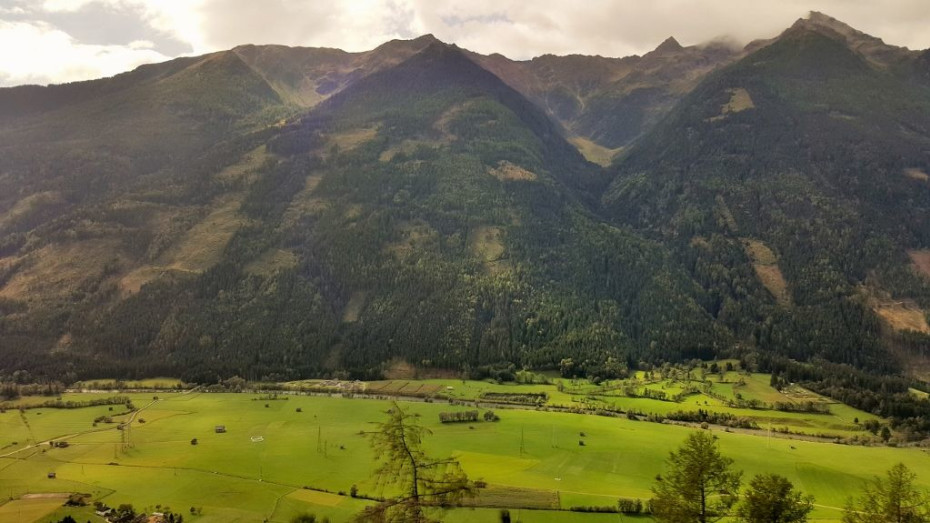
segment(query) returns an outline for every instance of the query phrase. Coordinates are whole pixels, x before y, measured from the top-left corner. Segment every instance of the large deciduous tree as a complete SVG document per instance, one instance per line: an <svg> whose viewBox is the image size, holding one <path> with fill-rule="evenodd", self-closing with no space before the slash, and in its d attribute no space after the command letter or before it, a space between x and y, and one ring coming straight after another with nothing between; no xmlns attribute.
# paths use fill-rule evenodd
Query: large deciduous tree
<svg viewBox="0 0 930 523"><path fill-rule="evenodd" d="M749 487L737 509L737 515L739 519L747 523L803 523L807 521L807 516L813 508L813 496L806 496L794 488L793 484L785 477L774 474L758 474L750 482Z"/></svg>
<svg viewBox="0 0 930 523"><path fill-rule="evenodd" d="M666 475L657 476L657 481L653 488L654 496L652 503L654 517L661 522L672 523L706 523L716 521L728 515L731 508L738 498L741 476L741 472L730 470L733 460L721 455L716 438L708 432L701 431L692 433L678 450L669 455Z"/></svg>
<svg viewBox="0 0 930 523"><path fill-rule="evenodd" d="M379 486L396 488L399 494L367 508L358 517L358 521L373 522L423 523L434 521L428 514L431 510L455 505L463 499L475 495L475 486L469 480L457 461L450 458L438 459L427 456L422 449L422 438L432 432L418 424L418 415L410 413L395 403L388 413L388 420L377 424L378 430L372 434L371 446L381 462L377 472Z"/></svg>
<svg viewBox="0 0 930 523"><path fill-rule="evenodd" d="M917 476L901 462L888 471L885 478L876 477L865 485L860 497L848 501L843 514L843 523L930 523L930 493L921 490L913 484Z"/></svg>

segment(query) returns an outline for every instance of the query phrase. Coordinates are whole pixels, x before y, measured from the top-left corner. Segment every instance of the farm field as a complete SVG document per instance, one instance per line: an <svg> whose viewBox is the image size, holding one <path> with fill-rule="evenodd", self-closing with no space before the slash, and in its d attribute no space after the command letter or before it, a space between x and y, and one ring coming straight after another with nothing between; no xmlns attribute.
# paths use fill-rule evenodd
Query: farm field
<svg viewBox="0 0 930 523"><path fill-rule="evenodd" d="M723 415L753 423L757 429L833 438L867 437L862 424L880 418L792 384L777 390L770 385L771 375L730 371L689 377L672 374L664 377L646 375L641 371L629 379L605 381L597 385L585 380L574 380L549 377L550 383L525 384L446 379L410 380L390 380L364 383L315 380L287 383L285 387L295 390L324 390L330 392L349 392L380 396L399 396L448 398L462 402L477 402L486 406L500 403L506 406L533 407L595 411L599 410L630 411L646 416L651 415L669 416L674 413L701 411ZM809 404L823 411L774 409L775 404L800 407Z"/></svg>
<svg viewBox="0 0 930 523"><path fill-rule="evenodd" d="M202 507L202 515L189 517L189 521L286 521L304 511L343 522L362 509L365 502L342 494L356 484L360 494L376 495L380 493L371 476L375 461L364 432L371 430L371 422L383 420L391 401L335 397L286 395L273 400L255 393L161 393L157 394L126 394L140 410L135 416L129 431L117 431L114 424L93 426L93 419L109 409L105 406L69 410L49 409L8 410L0 416L0 439L0 492L6 504L0 506L0 522L21 521L26 494L57 492L86 492L112 506L128 502L139 508L162 506L187 514L190 507ZM614 505L618 497L648 498L655 475L662 472L667 453L678 446L693 428L608 417L531 410L497 409L502 421L441 425L438 413L468 409L443 402L400 401L401 406L421 415L422 423L434 433L425 443L430 455L457 457L470 477L489 483L475 504L497 506L509 503L523 521L617 521L617 515L597 515L527 508L566 508L583 505ZM736 468L744 470L746 479L759 472L780 473L817 498L814 519L836 521L848 493L856 491L864 480L904 461L916 472L923 487L930 487L930 453L916 448L864 447L774 438L715 430L724 453L736 459ZM458 508L446 514L445 521L498 521L498 508ZM59 508L45 517L40 511L50 508L35 501L35 521L55 521L67 512L86 516L88 510ZM68 448L31 444L67 435ZM30 428L16 429L25 416ZM7 441L13 433L19 439L14 447ZM225 425L226 433L215 433L216 425ZM63 400L87 397L65 394Z"/></svg>

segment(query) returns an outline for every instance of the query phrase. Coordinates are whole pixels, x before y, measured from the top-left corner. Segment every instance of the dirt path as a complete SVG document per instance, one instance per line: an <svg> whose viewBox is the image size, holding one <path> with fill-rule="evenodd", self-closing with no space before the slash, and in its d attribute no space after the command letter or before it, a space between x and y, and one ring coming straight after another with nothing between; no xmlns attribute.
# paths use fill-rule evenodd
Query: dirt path
<svg viewBox="0 0 930 523"><path fill-rule="evenodd" d="M71 493L32 493L30 494L26 494L20 497L20 499L66 499L70 497Z"/></svg>

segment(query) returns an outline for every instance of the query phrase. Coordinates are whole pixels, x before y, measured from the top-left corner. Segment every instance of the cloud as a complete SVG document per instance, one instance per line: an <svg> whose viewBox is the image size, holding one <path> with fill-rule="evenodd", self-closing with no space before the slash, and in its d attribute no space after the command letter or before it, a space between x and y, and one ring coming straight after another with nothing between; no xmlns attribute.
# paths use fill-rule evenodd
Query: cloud
<svg viewBox="0 0 930 523"><path fill-rule="evenodd" d="M742 42L774 36L811 10L819 10L897 45L919 48L930 47L930 13L924 0L775 0L747 2L743 0L586 0L578 3L561 0L468 0L377 0L314 2L291 0L204 0L199 9L203 49L226 49L244 43L278 43L288 45L324 46L356 51L369 49L389 39L432 33L442 40L483 53L499 52L512 58L524 59L546 53L559 54L579 53L618 56L648 52L670 35L685 44L699 44L722 36Z"/></svg>
<svg viewBox="0 0 930 523"><path fill-rule="evenodd" d="M21 52L5 52L0 55L0 85L15 85L29 83L59 83L113 75L133 68L144 63L168 60L167 56L143 47L126 45L85 45L75 41L68 34L42 22L7 22L0 20L0 49L10 50L15 49Z"/></svg>
<svg viewBox="0 0 930 523"><path fill-rule="evenodd" d="M201 54L249 43L331 47L354 51L368 50L390 39L409 38L430 32L445 41L485 54L497 52L519 60L545 54L595 54L615 57L648 52L670 35L688 46L724 36L741 43L774 36L811 10L822 11L887 42L916 49L930 48L930 13L925 0L599 0L568 1L558 0L365 0L3 0L5 5L0 8L0 41L10 49L24 50L17 56L0 56L0 85L24 81L65 81L112 73L145 61L162 60L182 54Z"/></svg>
<svg viewBox="0 0 930 523"><path fill-rule="evenodd" d="M661 0L641 1L589 0L571 3L560 0L538 0L531 2L504 0L474 0L467 2L452 0L408 0L417 16L416 26L424 32L432 32L439 38L482 53L499 52L513 58L523 59L547 53L558 54L580 53L619 56L645 53L671 35L686 45L698 44L720 37L728 37L742 43L755 39L775 36L810 10L822 11L866 32L883 38L890 43L916 48L930 47L930 11L925 0L780 0L748 2L744 0Z"/></svg>
<svg viewBox="0 0 930 523"><path fill-rule="evenodd" d="M201 30L204 45L211 49L224 49L247 43L260 44L274 43L283 45L336 47L351 51L368 50L390 39L417 37L409 24L415 17L406 0L364 0L333 2L311 2L292 0L205 0L197 10L202 23Z"/></svg>

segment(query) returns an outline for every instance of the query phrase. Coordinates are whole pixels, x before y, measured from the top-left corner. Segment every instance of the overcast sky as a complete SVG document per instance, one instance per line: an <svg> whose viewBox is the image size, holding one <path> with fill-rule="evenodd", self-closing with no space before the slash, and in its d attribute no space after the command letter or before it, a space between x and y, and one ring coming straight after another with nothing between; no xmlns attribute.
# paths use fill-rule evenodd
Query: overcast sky
<svg viewBox="0 0 930 523"><path fill-rule="evenodd" d="M687 46L726 36L741 42L775 35L811 10L822 11L889 43L916 49L930 48L930 0L425 0L0 0L0 87L28 83L57 83L113 75L141 64L229 48L246 43L336 47L351 51L368 50L387 40L431 33L441 40L482 53L498 52L519 60L548 53L623 56L647 52L671 35Z"/></svg>

